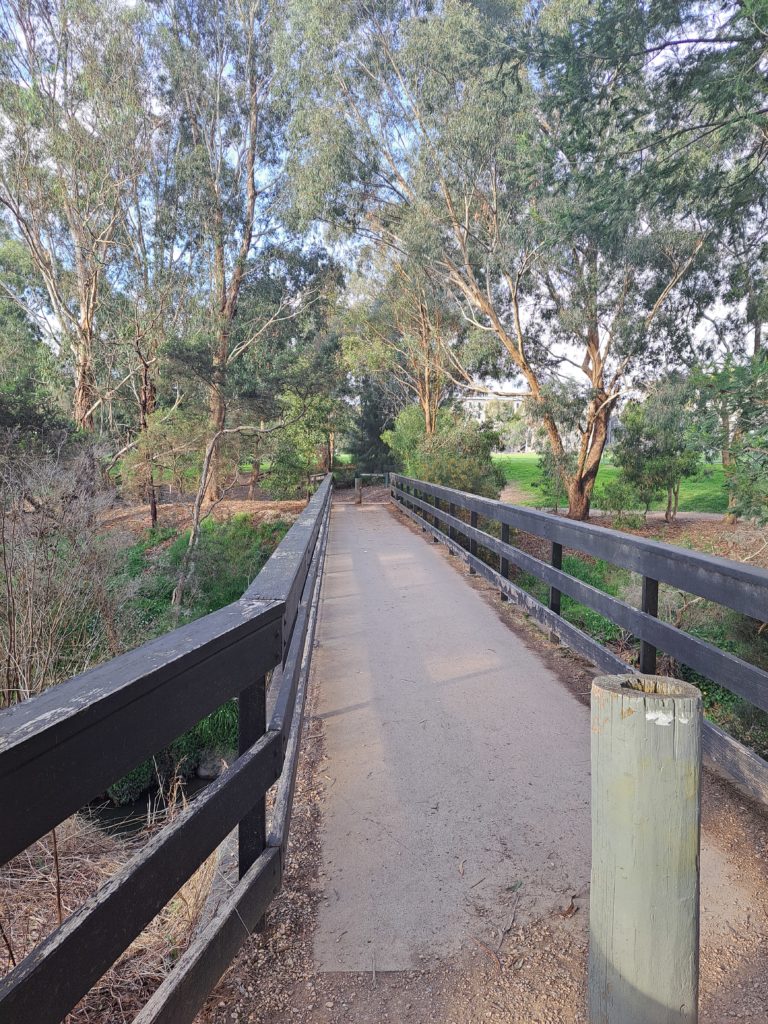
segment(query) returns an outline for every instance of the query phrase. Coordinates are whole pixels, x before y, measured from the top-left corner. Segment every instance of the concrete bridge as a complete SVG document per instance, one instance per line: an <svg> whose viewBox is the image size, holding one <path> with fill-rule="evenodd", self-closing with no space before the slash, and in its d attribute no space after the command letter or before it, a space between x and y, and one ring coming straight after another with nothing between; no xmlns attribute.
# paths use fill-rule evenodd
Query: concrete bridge
<svg viewBox="0 0 768 1024"><path fill-rule="evenodd" d="M589 681L595 670L574 648L608 671L619 661L559 616L561 593L568 593L633 626L648 668L658 647L681 645L689 664L708 661L713 679L728 669L731 687L767 699L759 669L719 661L656 618L652 585L678 579L693 593L763 611L768 574L399 477L391 489L396 501L332 502L329 479L241 601L0 715L0 772L6 827L0 836L0 859L7 860L85 802L115 776L235 693L241 704L241 748L239 760L113 880L7 976L0 989L1 1023L59 1021L209 853L237 827L240 880L135 1021L191 1021L262 916L284 879L306 695L309 689L311 724L323 733L321 827L311 948L303 968L310 982L285 986L280 1013L266 1013L258 984L250 996L239 971L235 1020L385 1021L584 1021L584 982L590 865ZM707 761L738 784L751 803L714 777L707 778L702 846L702 1017L708 1023L730 1017L763 1022L768 1001L765 820L757 806L765 781L761 760L716 731L705 745ZM643 609L633 609L570 578L561 568L563 546L601 554L645 573ZM540 562L510 544L510 529L537 531L551 543L551 561ZM551 587L547 606L536 603L514 583L514 565L539 572ZM226 983L205 1021L232 1020L233 990ZM521 611L571 645L557 647L524 625ZM270 812L264 795L277 782ZM273 669L269 703L265 677Z"/></svg>

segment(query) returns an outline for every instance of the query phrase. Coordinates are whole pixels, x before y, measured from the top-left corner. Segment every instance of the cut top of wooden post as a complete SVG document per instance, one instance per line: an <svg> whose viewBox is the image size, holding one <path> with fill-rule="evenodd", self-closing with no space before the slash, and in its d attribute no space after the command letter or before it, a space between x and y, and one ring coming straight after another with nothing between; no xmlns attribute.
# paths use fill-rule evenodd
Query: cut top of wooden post
<svg viewBox="0 0 768 1024"><path fill-rule="evenodd" d="M667 702L690 701L701 704L701 692L696 686L682 680L656 675L628 675L597 676L593 681L592 688L593 695L620 696L627 702L629 707L640 704L651 705L655 703L661 705Z"/></svg>

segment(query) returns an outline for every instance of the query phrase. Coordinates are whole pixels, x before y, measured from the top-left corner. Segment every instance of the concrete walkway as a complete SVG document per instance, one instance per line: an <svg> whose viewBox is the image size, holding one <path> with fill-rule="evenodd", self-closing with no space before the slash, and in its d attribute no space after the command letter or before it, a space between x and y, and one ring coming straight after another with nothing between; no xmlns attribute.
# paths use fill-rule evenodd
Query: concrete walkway
<svg viewBox="0 0 768 1024"><path fill-rule="evenodd" d="M589 739L585 709L452 567L444 554L397 520L386 506L338 504L334 508L313 674L319 682L319 715L324 721L328 759L322 841L322 878L325 888L315 939L316 967L328 971L407 970L467 949L490 927L504 928L515 913L517 921L566 908L573 894L585 895L589 874Z"/></svg>

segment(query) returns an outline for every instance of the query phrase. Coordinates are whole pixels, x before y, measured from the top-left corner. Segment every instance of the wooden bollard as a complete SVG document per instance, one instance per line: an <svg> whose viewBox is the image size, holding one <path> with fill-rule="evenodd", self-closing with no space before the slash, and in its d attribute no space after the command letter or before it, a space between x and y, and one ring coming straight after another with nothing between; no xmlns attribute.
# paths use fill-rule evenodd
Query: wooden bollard
<svg viewBox="0 0 768 1024"><path fill-rule="evenodd" d="M592 875L590 901L589 996L590 1024L696 1024L698 1017L699 919L700 749L702 704L699 689L687 683L662 676L601 676L593 681L591 701L592 829Z"/></svg>
<svg viewBox="0 0 768 1024"><path fill-rule="evenodd" d="M355 492L355 504L362 504L362 480L360 477L356 477L354 482Z"/></svg>

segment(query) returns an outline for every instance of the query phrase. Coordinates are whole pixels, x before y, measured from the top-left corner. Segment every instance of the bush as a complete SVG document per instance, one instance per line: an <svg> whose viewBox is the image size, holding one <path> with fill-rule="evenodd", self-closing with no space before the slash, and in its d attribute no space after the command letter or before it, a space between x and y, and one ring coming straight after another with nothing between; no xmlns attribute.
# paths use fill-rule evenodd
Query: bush
<svg viewBox="0 0 768 1024"><path fill-rule="evenodd" d="M202 525L190 595L192 604L187 617L192 618L209 613L238 599L269 557L287 530L289 524L282 522L253 524L249 516L241 515L221 524L209 518ZM137 642L142 642L171 628L170 599L177 577L177 569L188 543L189 531L177 536L167 529L153 531L126 552L121 575L115 581L134 580L129 604L140 630ZM109 787L108 796L117 805L133 803L153 786L165 787L175 776L187 777L194 773L204 753L211 750L226 751L237 747L238 715L237 701L231 699L153 757L143 762ZM169 536L175 536L173 543L166 547Z"/></svg>
<svg viewBox="0 0 768 1024"><path fill-rule="evenodd" d="M505 482L503 471L492 462L491 453L499 448L499 438L496 433L445 409L439 410L436 433L426 434L423 414L418 406L409 406L398 415L393 430L385 432L382 436L407 475L430 482L496 499Z"/></svg>
<svg viewBox="0 0 768 1024"><path fill-rule="evenodd" d="M622 474L614 479L595 489L593 493L593 505L612 515L616 523L633 526L642 524L642 517L629 514L641 502L635 489Z"/></svg>
<svg viewBox="0 0 768 1024"><path fill-rule="evenodd" d="M571 452L565 452L562 457L557 457L548 445L539 454L538 466L539 470L539 479L535 486L539 488L541 498L540 507L549 508L555 511L568 505L568 493L564 480L575 472L576 464L575 454Z"/></svg>

